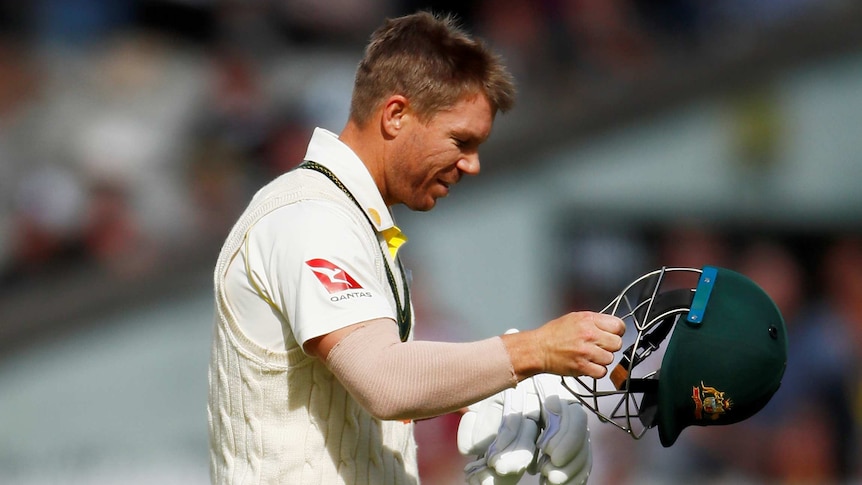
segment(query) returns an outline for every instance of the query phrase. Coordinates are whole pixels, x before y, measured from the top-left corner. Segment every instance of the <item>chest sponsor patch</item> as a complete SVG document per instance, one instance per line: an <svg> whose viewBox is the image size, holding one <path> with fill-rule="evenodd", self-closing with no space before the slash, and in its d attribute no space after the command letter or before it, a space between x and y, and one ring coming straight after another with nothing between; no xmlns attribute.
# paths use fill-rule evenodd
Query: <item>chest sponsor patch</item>
<svg viewBox="0 0 862 485"><path fill-rule="evenodd" d="M361 285L343 269L327 260L318 258L306 261L306 265L309 266L317 278L330 294L336 293L347 290L363 289Z"/></svg>

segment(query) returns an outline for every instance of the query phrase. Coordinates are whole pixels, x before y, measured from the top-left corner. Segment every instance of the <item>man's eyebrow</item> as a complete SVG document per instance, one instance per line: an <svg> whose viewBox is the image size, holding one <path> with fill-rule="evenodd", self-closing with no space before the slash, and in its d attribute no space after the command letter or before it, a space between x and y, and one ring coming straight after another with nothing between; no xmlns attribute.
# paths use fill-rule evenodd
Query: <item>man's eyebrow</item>
<svg viewBox="0 0 862 485"><path fill-rule="evenodd" d="M487 137L484 137L474 132L456 129L452 131L451 136L466 143L475 144L480 144L487 140Z"/></svg>

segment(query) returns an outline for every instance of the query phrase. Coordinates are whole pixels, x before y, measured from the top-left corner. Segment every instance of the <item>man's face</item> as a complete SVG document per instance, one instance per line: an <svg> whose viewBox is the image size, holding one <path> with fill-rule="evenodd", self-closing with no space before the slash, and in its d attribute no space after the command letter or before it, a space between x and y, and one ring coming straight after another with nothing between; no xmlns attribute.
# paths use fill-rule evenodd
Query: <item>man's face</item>
<svg viewBox="0 0 862 485"><path fill-rule="evenodd" d="M402 203L412 210L427 211L434 207L438 198L447 196L451 186L457 183L463 175L477 175L480 170L478 148L490 135L493 122L493 111L485 95L474 95L464 98L449 109L437 113L425 123L413 116L404 120L404 127L398 138L391 161L387 168L387 204Z"/></svg>

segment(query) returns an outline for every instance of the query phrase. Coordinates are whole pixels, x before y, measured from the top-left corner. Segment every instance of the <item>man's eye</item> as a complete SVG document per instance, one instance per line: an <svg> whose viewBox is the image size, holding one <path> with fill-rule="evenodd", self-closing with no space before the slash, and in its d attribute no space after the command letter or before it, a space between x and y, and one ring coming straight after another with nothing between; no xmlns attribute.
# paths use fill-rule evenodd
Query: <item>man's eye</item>
<svg viewBox="0 0 862 485"><path fill-rule="evenodd" d="M466 146L467 142L463 140L459 139L455 138L457 139L453 139L457 147L462 148Z"/></svg>

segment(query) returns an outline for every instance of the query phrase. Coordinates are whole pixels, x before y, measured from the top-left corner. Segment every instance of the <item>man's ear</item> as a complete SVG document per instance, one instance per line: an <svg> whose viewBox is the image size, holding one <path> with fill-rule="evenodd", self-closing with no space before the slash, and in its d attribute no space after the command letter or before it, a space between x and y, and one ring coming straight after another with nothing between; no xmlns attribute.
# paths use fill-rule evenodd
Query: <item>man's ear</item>
<svg viewBox="0 0 862 485"><path fill-rule="evenodd" d="M390 137L395 137L400 131L407 120L409 108L408 99L401 95L392 95L386 101L383 106L381 121L381 128L386 135Z"/></svg>

